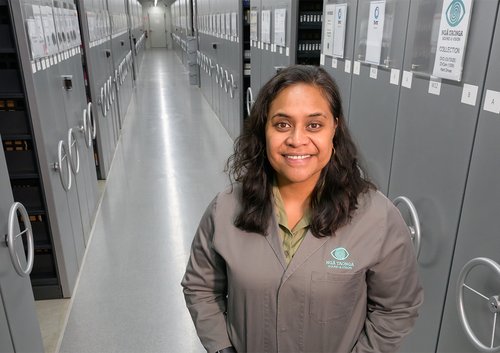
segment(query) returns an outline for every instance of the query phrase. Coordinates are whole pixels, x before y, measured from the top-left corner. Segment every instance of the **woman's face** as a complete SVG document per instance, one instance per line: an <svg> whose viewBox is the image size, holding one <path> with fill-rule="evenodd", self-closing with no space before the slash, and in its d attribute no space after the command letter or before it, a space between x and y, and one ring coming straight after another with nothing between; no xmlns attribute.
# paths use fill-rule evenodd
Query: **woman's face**
<svg viewBox="0 0 500 353"><path fill-rule="evenodd" d="M333 153L333 139L335 132L336 124L328 102L319 88L309 84L299 83L286 88L279 93L271 103L265 128L267 157L277 176L278 185L297 184L299 183L313 188L319 178L321 171L328 163Z"/></svg>

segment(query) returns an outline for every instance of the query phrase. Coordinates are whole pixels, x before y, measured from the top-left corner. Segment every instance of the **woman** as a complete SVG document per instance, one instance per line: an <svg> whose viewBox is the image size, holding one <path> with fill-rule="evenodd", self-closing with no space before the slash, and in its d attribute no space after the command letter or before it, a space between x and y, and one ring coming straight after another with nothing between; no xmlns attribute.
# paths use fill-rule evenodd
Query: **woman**
<svg viewBox="0 0 500 353"><path fill-rule="evenodd" d="M344 119L339 92L332 78L321 68L309 66L293 66L282 70L261 89L241 137L235 143L235 151L228 161L228 169L235 182L231 188L219 194L207 208L194 239L190 258L182 284L187 304L202 343L209 352L395 352L414 325L423 296L418 277L416 262L407 226L392 203L363 178L357 163L357 153Z"/></svg>

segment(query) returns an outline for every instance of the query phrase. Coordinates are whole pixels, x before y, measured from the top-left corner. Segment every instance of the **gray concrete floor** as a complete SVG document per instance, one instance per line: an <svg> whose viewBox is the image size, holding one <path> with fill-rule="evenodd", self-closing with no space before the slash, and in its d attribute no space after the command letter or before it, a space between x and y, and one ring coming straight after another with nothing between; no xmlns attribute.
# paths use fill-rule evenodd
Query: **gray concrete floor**
<svg viewBox="0 0 500 353"><path fill-rule="evenodd" d="M132 98L96 219L75 294L71 300L63 323L65 327L55 350L61 352L203 352L184 302L180 283L187 261L191 242L200 218L210 200L229 183L223 171L225 161L231 152L233 143L197 87L189 86L187 72L173 51L156 49L146 51L135 93Z"/></svg>

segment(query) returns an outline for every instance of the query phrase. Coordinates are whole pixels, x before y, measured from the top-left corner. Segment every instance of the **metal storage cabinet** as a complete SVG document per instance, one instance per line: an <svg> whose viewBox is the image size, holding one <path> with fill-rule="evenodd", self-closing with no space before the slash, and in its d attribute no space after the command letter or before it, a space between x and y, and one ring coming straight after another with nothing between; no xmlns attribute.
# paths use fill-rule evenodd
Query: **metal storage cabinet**
<svg viewBox="0 0 500 353"><path fill-rule="evenodd" d="M211 45L212 31L211 18L210 2L207 0L198 0L196 5L199 15L202 19L201 24L199 21L198 38L199 55L200 75L200 88L203 94L211 106L214 106L212 87L212 72L213 60L209 53L211 52Z"/></svg>
<svg viewBox="0 0 500 353"><path fill-rule="evenodd" d="M88 71L88 82L92 104L92 113L94 117L97 130L96 145L98 168L98 177L101 179L106 179L108 175L118 138L115 126L116 122L111 108L110 91L109 77L111 77L110 63L112 59L111 57L109 19L105 0L94 0L86 1L78 0L80 21L82 28L82 36L84 48L85 60Z"/></svg>
<svg viewBox="0 0 500 353"><path fill-rule="evenodd" d="M354 46L356 35L356 16L358 9L358 0L324 0L323 14L325 14L326 9L326 5L332 4L334 5L343 4L347 4L347 15L345 33L344 52L343 57L336 57L326 56L322 57L322 65L327 72L334 78L339 88L341 95L345 117L349 121L350 100L350 96L354 55ZM322 50L322 55L326 55L323 51L324 33L321 46Z"/></svg>
<svg viewBox="0 0 500 353"><path fill-rule="evenodd" d="M85 142L86 137L81 130L84 124L83 120L89 118L86 116L88 107L82 67L82 55L80 51L81 37L79 32L73 34L72 44L66 46L72 49L73 56L72 56L58 64L60 76L71 76L72 84L71 90L62 90L61 101L61 105L64 109L65 115L67 119L67 127L73 129L74 134L79 152L80 166L79 171L74 177L74 185L77 192L81 222L83 230L85 244L87 244L90 234L92 223L97 207L98 198L97 179L94 157L94 151L91 143L90 148ZM76 11L76 7L73 0L60 1L61 8L70 9ZM77 15L72 19L76 21L75 26L79 26ZM62 32L59 28L57 32Z"/></svg>
<svg viewBox="0 0 500 353"><path fill-rule="evenodd" d="M444 304L447 285L469 164L479 108L478 102L462 103L463 98L468 99L468 92L474 93L472 85L482 92L488 57L496 17L498 2L488 0L475 0L473 5L461 81L442 80L440 95L429 94L430 78L437 44L434 36L438 33L443 1L411 1L406 46L401 90L388 194L392 198L403 195L409 198L415 205L420 217L422 232L421 250L419 259L420 271L426 297L414 330L403 345L402 352L431 352L436 350L440 322ZM408 77L412 77L411 85Z"/></svg>
<svg viewBox="0 0 500 353"><path fill-rule="evenodd" d="M493 298L493 303L497 303L500 292L500 272L486 263L474 267L466 277L464 283L480 293L488 299L465 288L458 288L459 274L467 263L474 258L488 258L500 265L500 241L498 226L498 214L500 214L500 189L497 184L500 177L500 159L498 155L500 148L500 61L500 17L498 15L485 83L485 88L480 101L481 107L461 216L446 299L446 303L439 336L438 352L481 352L488 348L496 352L500 351L500 330L497 314L499 309L490 306L488 300ZM481 349L473 345L461 326L457 306L457 296L461 290L463 294L463 304L465 315L474 335L485 348ZM496 320L496 330L494 331L494 321Z"/></svg>
<svg viewBox="0 0 500 353"><path fill-rule="evenodd" d="M370 17L370 0L359 0L356 24L355 60L353 66L349 111L344 113L349 115L349 127L359 147L362 158L369 175L383 193L387 194L389 179L400 89L399 80L403 63L407 24L409 13L410 0L388 0L385 5L384 38L380 38L382 42L382 52L379 58L379 64L373 64L365 61L368 22Z"/></svg>
<svg viewBox="0 0 500 353"><path fill-rule="evenodd" d="M33 294L28 274L22 276L16 272L9 250L6 245L4 238L2 236L0 250L0 301L2 308L0 308L0 352L43 352L43 344L35 309ZM0 148L0 235L8 234L10 210L14 203L3 148ZM27 237L26 233L22 238L18 238L14 243L15 252L19 257L19 263L23 270L27 269L23 240ZM17 218L14 223L15 227L15 234L20 233ZM6 2L0 1L0 7L7 7Z"/></svg>
<svg viewBox="0 0 500 353"><path fill-rule="evenodd" d="M251 98L255 99L262 86L269 80L282 68L295 64L303 64L320 65L320 55L322 4L321 0L286 1L282 0L267 1L259 0L255 1L251 0L250 5L253 20L251 27L254 34L251 39L251 85L250 92L247 96L248 107L254 102L248 102ZM284 29L275 20L285 13Z"/></svg>
<svg viewBox="0 0 500 353"><path fill-rule="evenodd" d="M23 79L24 87L8 86L17 98L26 101L26 114L30 117L33 130L29 129L20 138L27 141L31 139L34 153L37 159L31 161L32 169L27 172L13 170L11 174L14 198L18 200L24 200L30 216L41 222L37 224L38 232L35 248L36 256L39 260L31 275L36 298L52 298L71 295L74 287L85 248L84 243L83 227L78 196L75 188L70 189L58 172L65 171L64 177L71 177L70 165L61 161L69 161L69 148L59 150L59 145L68 140L68 124L63 83L68 80L62 77L61 70L66 68L71 57L77 55L77 51L64 44L58 37L54 20L52 2L9 2L12 18L12 26L15 34L16 50L12 53L18 56L20 70L17 74ZM42 40L52 40L51 49L34 57L28 46L25 20L35 21L40 18L40 28L46 36ZM31 10L43 5L44 21ZM83 81L75 82L77 75L73 75L72 86L83 85ZM60 167L56 172L54 168L56 161ZM27 17L23 18L23 9Z"/></svg>
<svg viewBox="0 0 500 353"><path fill-rule="evenodd" d="M120 0L108 0L108 5L111 11L112 25L112 36L111 40L112 52L112 97L115 97L118 122L120 130L123 123L131 97L133 84L131 75L128 76L127 57L131 55L131 51L129 35L127 24L128 24L125 2Z"/></svg>
<svg viewBox="0 0 500 353"><path fill-rule="evenodd" d="M200 88L228 133L232 138L236 138L240 133L243 114L243 62L243 47L244 43L243 26L243 3L226 0L199 0L195 7L198 13L197 20L198 45L197 62L200 68Z"/></svg>

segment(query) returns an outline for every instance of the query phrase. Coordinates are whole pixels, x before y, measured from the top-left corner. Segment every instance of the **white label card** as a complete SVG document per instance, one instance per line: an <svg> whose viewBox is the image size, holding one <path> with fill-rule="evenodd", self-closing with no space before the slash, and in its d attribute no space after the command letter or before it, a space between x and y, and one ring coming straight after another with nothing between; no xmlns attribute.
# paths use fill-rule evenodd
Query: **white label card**
<svg viewBox="0 0 500 353"><path fill-rule="evenodd" d="M333 54L334 39L333 38L334 29L335 13L335 4L327 4L325 7L325 20L323 32L323 53L326 55L332 56Z"/></svg>
<svg viewBox="0 0 500 353"><path fill-rule="evenodd" d="M436 77L431 77L429 83L428 93L440 96L441 84L441 79Z"/></svg>
<svg viewBox="0 0 500 353"><path fill-rule="evenodd" d="M410 89L411 89L412 85L412 81L413 73L409 71L405 71L404 69L403 73L402 82L402 86L407 88Z"/></svg>
<svg viewBox="0 0 500 353"><path fill-rule="evenodd" d="M441 18L437 41L437 45L433 71L433 76L457 81L461 80L463 61L467 39L472 8L472 0L444 0L441 14Z"/></svg>
<svg viewBox="0 0 500 353"><path fill-rule="evenodd" d="M384 30L385 6L385 0L380 1L370 1L370 10L368 24L368 30L366 42L366 62L378 65L380 64L380 60L382 45Z"/></svg>
<svg viewBox="0 0 500 353"><path fill-rule="evenodd" d="M360 61L354 61L353 68L353 72L355 75L359 75L360 73L360 69L361 65Z"/></svg>
<svg viewBox="0 0 500 353"><path fill-rule="evenodd" d="M346 29L347 11L347 4L338 4L335 8L335 17L333 37L333 56L340 58L344 58L344 46Z"/></svg>
<svg viewBox="0 0 500 353"><path fill-rule="evenodd" d="M258 11L257 11L254 10L250 11L250 38L255 41L258 41Z"/></svg>
<svg viewBox="0 0 500 353"><path fill-rule="evenodd" d="M325 56L324 54L320 54L320 65L323 66L325 65Z"/></svg>
<svg viewBox="0 0 500 353"><path fill-rule="evenodd" d="M269 10L263 10L261 13L262 22L261 29L261 38L262 42L267 43L271 43L271 11Z"/></svg>
<svg viewBox="0 0 500 353"><path fill-rule="evenodd" d="M490 112L498 114L500 114L500 92L491 90L486 90L484 105L483 109Z"/></svg>
<svg viewBox="0 0 500 353"><path fill-rule="evenodd" d="M476 101L478 89L478 86L468 84L464 84L462 96L461 101L462 103L474 106L476 105Z"/></svg>
<svg viewBox="0 0 500 353"><path fill-rule="evenodd" d="M344 69L346 73L350 73L351 71L351 60L345 60L345 65Z"/></svg>
<svg viewBox="0 0 500 353"><path fill-rule="evenodd" d="M290 53L290 48L288 47L286 47L286 56L288 57Z"/></svg>
<svg viewBox="0 0 500 353"><path fill-rule="evenodd" d="M275 45L284 46L282 47L286 46L286 8L284 9L275 9L274 12L274 41Z"/></svg>
<svg viewBox="0 0 500 353"><path fill-rule="evenodd" d="M397 85L399 85L400 70L398 69L391 69L390 84Z"/></svg>
<svg viewBox="0 0 500 353"><path fill-rule="evenodd" d="M333 58L332 61L332 65L331 63L332 68L335 68L336 69L338 65L338 62L336 58Z"/></svg>
<svg viewBox="0 0 500 353"><path fill-rule="evenodd" d="M378 75L378 68L374 66L371 66L370 71L370 78L375 79L377 79Z"/></svg>

